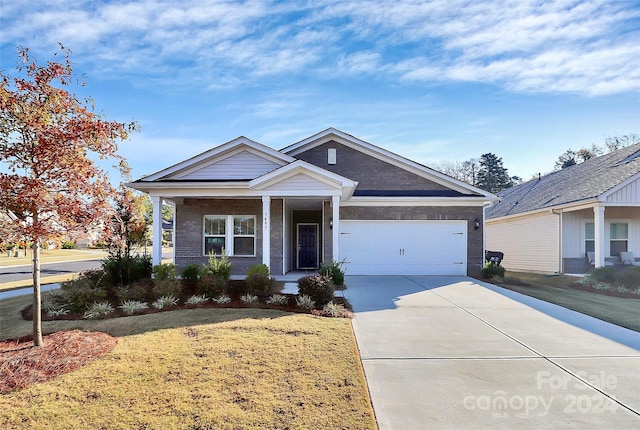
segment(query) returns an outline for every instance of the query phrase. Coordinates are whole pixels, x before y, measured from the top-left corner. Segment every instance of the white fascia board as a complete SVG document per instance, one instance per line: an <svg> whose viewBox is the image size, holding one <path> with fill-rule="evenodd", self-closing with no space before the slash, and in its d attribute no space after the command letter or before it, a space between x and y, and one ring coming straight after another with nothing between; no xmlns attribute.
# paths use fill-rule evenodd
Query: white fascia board
<svg viewBox="0 0 640 430"><path fill-rule="evenodd" d="M237 147L245 147L253 149L264 156L271 157L274 161L277 160L281 163L290 163L296 160L295 158L247 138L241 135L240 137L206 151L202 153L164 169L150 175L144 177L141 181L154 181L160 179L177 172L186 169L199 165L207 160L215 157Z"/></svg>
<svg viewBox="0 0 640 430"><path fill-rule="evenodd" d="M329 128L323 131L301 141L280 150L287 154L294 156L304 151L315 147L332 140L376 158L381 159L393 165L425 178L456 191L467 194L470 192L475 193L487 198L494 198L495 195L483 190L465 183L428 167L362 140L334 128Z"/></svg>
<svg viewBox="0 0 640 430"><path fill-rule="evenodd" d="M335 187L355 187L357 182L314 165L297 159L296 161L280 168L267 173L254 179L249 182L249 188L264 188L291 177L297 174L302 173Z"/></svg>
<svg viewBox="0 0 640 430"><path fill-rule="evenodd" d="M503 221L540 214L551 212L572 212L586 209L590 209L596 206L613 206L602 202L597 199L590 199L588 200L583 200L576 202L544 208L494 218L486 219L487 223L491 223Z"/></svg>
<svg viewBox="0 0 640 430"><path fill-rule="evenodd" d="M353 197L348 200L341 202L341 207L354 206L429 206L446 207L459 206L470 207L474 206L481 207L487 203L487 199L481 197L453 198L445 198L439 197L435 198L425 197Z"/></svg>

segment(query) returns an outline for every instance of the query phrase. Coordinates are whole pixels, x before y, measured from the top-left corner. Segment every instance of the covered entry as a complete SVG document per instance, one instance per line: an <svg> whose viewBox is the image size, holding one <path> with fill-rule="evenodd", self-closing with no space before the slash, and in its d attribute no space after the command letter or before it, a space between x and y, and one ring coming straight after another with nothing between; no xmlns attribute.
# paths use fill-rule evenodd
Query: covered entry
<svg viewBox="0 0 640 430"><path fill-rule="evenodd" d="M346 221L341 221L340 250L341 258L346 259L345 266L348 275L467 275L467 222L458 220L454 221Z"/></svg>

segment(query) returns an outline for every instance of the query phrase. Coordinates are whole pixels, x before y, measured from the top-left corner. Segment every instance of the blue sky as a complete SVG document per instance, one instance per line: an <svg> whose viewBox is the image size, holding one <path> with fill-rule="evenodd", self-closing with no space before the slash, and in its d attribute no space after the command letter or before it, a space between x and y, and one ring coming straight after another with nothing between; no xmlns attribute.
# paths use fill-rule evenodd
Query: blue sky
<svg viewBox="0 0 640 430"><path fill-rule="evenodd" d="M28 47L41 62L52 58L59 42L71 49L76 72L85 74L87 86L75 90L78 95L92 95L97 109L110 119L125 122L136 120L143 128L120 146L120 153L128 159L136 179L242 135L279 149L331 126L434 168L444 161L464 161L490 151L501 157L510 174L526 178L552 170L556 158L567 149L603 143L606 137L640 132L640 1L466 1L460 0L410 1L194 1L148 0L128 1L0 0L0 69L13 73L18 45Z"/></svg>

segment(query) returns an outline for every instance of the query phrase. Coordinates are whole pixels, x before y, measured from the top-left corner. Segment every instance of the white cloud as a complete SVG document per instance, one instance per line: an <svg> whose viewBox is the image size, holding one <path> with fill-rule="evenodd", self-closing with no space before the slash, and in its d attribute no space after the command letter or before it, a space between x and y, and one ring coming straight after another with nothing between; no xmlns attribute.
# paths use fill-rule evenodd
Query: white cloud
<svg viewBox="0 0 640 430"><path fill-rule="evenodd" d="M594 96L640 90L640 68L640 10L634 2L560 0L551 2L515 0L500 1L445 0L422 2L403 2L380 0L350 2L327 0L310 3L284 2L203 0L177 3L169 0L133 0L114 3L44 1L33 4L3 6L2 29L3 46L21 44L47 53L59 41L74 50L74 61L94 65L96 71L121 74L151 73L156 83L175 82L176 76L166 77L167 70L181 68L182 85L196 85L212 89L245 84L267 76L279 76L286 79L300 73L321 75L326 79L334 75L357 76L374 73L378 78L414 84L455 81L468 81L498 85L514 91L535 92L570 92Z"/></svg>

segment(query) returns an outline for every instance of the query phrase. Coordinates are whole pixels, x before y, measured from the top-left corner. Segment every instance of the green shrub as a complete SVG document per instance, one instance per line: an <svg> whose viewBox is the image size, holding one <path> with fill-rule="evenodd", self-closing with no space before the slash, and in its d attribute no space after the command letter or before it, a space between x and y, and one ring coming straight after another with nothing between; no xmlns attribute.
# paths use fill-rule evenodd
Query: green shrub
<svg viewBox="0 0 640 430"><path fill-rule="evenodd" d="M279 306L284 306L288 305L289 301L289 297L285 295L279 294L275 294L273 295L267 299L266 303L270 305Z"/></svg>
<svg viewBox="0 0 640 430"><path fill-rule="evenodd" d="M152 305L154 308L159 310L168 307L176 306L179 301L179 299L173 296L161 296L152 303Z"/></svg>
<svg viewBox="0 0 640 430"><path fill-rule="evenodd" d="M597 281L612 284L616 283L618 276L618 269L614 267L602 267L594 269L590 276Z"/></svg>
<svg viewBox="0 0 640 430"><path fill-rule="evenodd" d="M187 299L185 303L189 305L197 306L206 303L209 299L204 295L192 295Z"/></svg>
<svg viewBox="0 0 640 430"><path fill-rule="evenodd" d="M107 291L99 286L97 286L88 278L83 277L81 273L78 278L68 281L62 283L61 288L64 294L64 298L71 312L83 312L95 302L99 302L104 301L107 297Z"/></svg>
<svg viewBox="0 0 640 430"><path fill-rule="evenodd" d="M640 267L629 267L624 269L620 275L620 284L625 287L632 289L637 288L640 284Z"/></svg>
<svg viewBox="0 0 640 430"><path fill-rule="evenodd" d="M145 302L133 300L127 300L123 301L119 307L127 315L132 315L135 313L148 309L148 304Z"/></svg>
<svg viewBox="0 0 640 430"><path fill-rule="evenodd" d="M167 280L175 280L177 276L176 265L171 263L167 263L165 264L160 264L153 267L152 271L154 280L160 281Z"/></svg>
<svg viewBox="0 0 640 430"><path fill-rule="evenodd" d="M152 273L152 264L150 256L146 255L137 255L129 258L125 257L110 256L102 260L102 267L105 273L108 277L109 283L113 285L126 285L146 278L150 278Z"/></svg>
<svg viewBox="0 0 640 430"><path fill-rule="evenodd" d="M62 242L61 247L63 249L74 249L75 247L75 243L72 241L68 240Z"/></svg>
<svg viewBox="0 0 640 430"><path fill-rule="evenodd" d="M185 266L181 273L181 276L183 280L189 283L197 284L201 278L201 274L200 267L196 264L191 264L186 266Z"/></svg>
<svg viewBox="0 0 640 430"><path fill-rule="evenodd" d="M84 319L95 319L101 316L105 316L113 312L114 310L111 304L107 302L95 302L88 306L88 310L84 314Z"/></svg>
<svg viewBox="0 0 640 430"><path fill-rule="evenodd" d="M116 301L120 303L126 301L144 301L151 297L154 284L152 280L148 279L138 281L132 284L116 288L115 291L115 295Z"/></svg>
<svg viewBox="0 0 640 430"><path fill-rule="evenodd" d="M152 296L156 299L163 296L169 296L178 297L182 294L181 283L177 280L174 279L172 280L154 281L154 284L152 292Z"/></svg>
<svg viewBox="0 0 640 430"><path fill-rule="evenodd" d="M247 274L245 279L246 289L249 294L265 297L276 291L277 283L275 279L271 278L268 267L264 264L258 264L252 266L247 270Z"/></svg>
<svg viewBox="0 0 640 430"><path fill-rule="evenodd" d="M300 309L309 310L314 308L315 306L315 302L307 295L301 295L296 298L296 304Z"/></svg>
<svg viewBox="0 0 640 430"><path fill-rule="evenodd" d="M332 259L328 262L323 263L319 270L319 274L330 277L332 281L335 286L340 286L344 285L344 272L341 268L345 261L338 262Z"/></svg>
<svg viewBox="0 0 640 430"><path fill-rule="evenodd" d="M334 285L329 277L318 274L301 278L298 281L298 289L300 295L307 295L315 302L316 306L321 307L323 306L332 300L334 295Z"/></svg>
<svg viewBox="0 0 640 430"><path fill-rule="evenodd" d="M241 295L240 299L244 304L248 306L257 304L259 302L259 298L257 296L249 294L246 294L242 296Z"/></svg>
<svg viewBox="0 0 640 430"><path fill-rule="evenodd" d="M221 276L215 275L210 275L202 278L198 285L197 290L197 294L203 294L208 297L212 298L217 297L225 293L227 288L227 280Z"/></svg>
<svg viewBox="0 0 640 430"><path fill-rule="evenodd" d="M325 304L322 310L323 314L327 316L335 318L342 317L345 315L346 311L345 307L343 305L330 301L329 303Z"/></svg>
<svg viewBox="0 0 640 430"><path fill-rule="evenodd" d="M506 271L504 267L497 264L487 263L481 270L482 277L486 279L500 278L504 278Z"/></svg>
<svg viewBox="0 0 640 430"><path fill-rule="evenodd" d="M228 258L224 250L220 256L214 253L209 253L209 259L208 263L203 265L202 272L202 276L211 276L209 275L219 276L227 280L230 278L231 272L231 263Z"/></svg>

